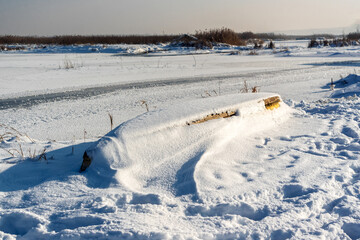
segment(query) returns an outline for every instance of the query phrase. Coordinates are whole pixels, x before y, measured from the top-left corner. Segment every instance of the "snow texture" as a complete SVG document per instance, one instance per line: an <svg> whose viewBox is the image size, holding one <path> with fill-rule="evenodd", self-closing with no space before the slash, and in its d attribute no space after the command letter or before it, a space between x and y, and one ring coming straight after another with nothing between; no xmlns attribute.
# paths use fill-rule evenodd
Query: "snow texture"
<svg viewBox="0 0 360 240"><path fill-rule="evenodd" d="M360 47L307 49L307 41L276 42L277 50L259 50L257 56L249 56L249 48L219 46L208 50L169 48L165 45L138 46L134 45L100 46L81 46L33 48L18 52L0 52L0 239L350 239L360 239L360 133L359 63ZM235 110L236 116L191 125L185 123L213 112ZM275 95L281 96L280 109L264 110L263 99ZM86 150L93 158L93 162L85 172L79 173L83 154ZM260 93L243 94L245 82L250 87L258 86ZM64 69L64 58L74 61L75 68ZM109 112L113 117L115 129L110 129ZM334 91L330 87L332 78L335 85Z"/></svg>

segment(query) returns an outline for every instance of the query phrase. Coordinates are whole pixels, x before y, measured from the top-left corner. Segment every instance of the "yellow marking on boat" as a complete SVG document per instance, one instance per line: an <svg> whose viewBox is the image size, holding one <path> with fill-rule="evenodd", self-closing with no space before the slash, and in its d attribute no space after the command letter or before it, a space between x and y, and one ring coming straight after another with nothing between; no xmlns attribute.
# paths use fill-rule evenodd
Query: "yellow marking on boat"
<svg viewBox="0 0 360 240"><path fill-rule="evenodd" d="M280 107L280 103L281 101L279 96L275 96L273 97L269 97L271 98L264 99L265 107L265 108L269 110L273 110L278 108Z"/></svg>

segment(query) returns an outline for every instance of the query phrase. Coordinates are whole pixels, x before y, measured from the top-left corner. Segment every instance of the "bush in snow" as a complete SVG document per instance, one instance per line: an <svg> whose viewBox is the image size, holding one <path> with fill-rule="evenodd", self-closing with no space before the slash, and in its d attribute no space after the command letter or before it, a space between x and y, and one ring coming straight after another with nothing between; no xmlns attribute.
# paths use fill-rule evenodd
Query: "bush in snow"
<svg viewBox="0 0 360 240"><path fill-rule="evenodd" d="M263 40L254 38L255 39L251 39L247 40L247 46L248 44L252 44L254 45L254 49L259 49L263 48L264 41Z"/></svg>
<svg viewBox="0 0 360 240"><path fill-rule="evenodd" d="M275 47L275 45L271 40L269 44L268 45L269 50L270 49L274 49Z"/></svg>
<svg viewBox="0 0 360 240"><path fill-rule="evenodd" d="M313 39L310 41L308 46L309 48L326 46L335 47L343 47L350 46L359 45L359 43L358 41L349 39L350 38L345 38L341 38L330 40L325 40L327 39L322 40L322 39L317 40Z"/></svg>
<svg viewBox="0 0 360 240"><path fill-rule="evenodd" d="M309 48L318 47L319 45L319 43L314 39L312 39L309 44L308 47Z"/></svg>
<svg viewBox="0 0 360 240"><path fill-rule="evenodd" d="M348 39L353 40L360 40L360 32L359 31L357 32L349 33L347 37Z"/></svg>
<svg viewBox="0 0 360 240"><path fill-rule="evenodd" d="M171 46L180 47L193 47L197 49L212 49L213 47L212 43L210 41L202 39L198 39L197 37L191 35L186 34L182 35L171 43Z"/></svg>
<svg viewBox="0 0 360 240"><path fill-rule="evenodd" d="M213 42L220 43L224 43L232 45L236 45L240 46L245 45L245 42L239 38L238 34L236 33L232 30L228 28L222 28L220 29L214 29L202 31L196 31L196 32L195 36L200 40L208 41Z"/></svg>

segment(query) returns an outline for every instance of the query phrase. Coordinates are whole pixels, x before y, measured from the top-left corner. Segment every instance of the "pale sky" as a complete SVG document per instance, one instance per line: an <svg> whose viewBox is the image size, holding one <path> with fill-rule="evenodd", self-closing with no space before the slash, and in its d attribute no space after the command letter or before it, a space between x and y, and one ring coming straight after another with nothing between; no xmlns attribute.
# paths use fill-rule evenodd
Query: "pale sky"
<svg viewBox="0 0 360 240"><path fill-rule="evenodd" d="M72 0L0 0L0 35L52 35L75 34L85 35L100 34L162 34L193 33L198 30L227 27L239 32L247 31L260 32L268 32L311 29L329 29L334 28L343 29L360 23L360 0L216 0Z"/></svg>

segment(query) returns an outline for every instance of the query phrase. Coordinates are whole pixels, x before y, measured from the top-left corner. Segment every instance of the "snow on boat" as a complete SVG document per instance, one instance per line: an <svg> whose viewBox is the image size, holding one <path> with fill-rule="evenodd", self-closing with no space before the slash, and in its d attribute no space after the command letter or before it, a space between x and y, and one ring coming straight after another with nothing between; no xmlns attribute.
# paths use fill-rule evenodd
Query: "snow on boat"
<svg viewBox="0 0 360 240"><path fill-rule="evenodd" d="M194 157L197 153L206 151L207 146L211 145L214 138L223 138L224 134L230 139L233 131L240 131L243 136L278 124L287 114L288 106L281 99L279 95L271 93L249 93L198 99L171 106L166 109L159 109L145 113L123 123L103 137L92 146L85 151L80 172L87 170L104 177L113 178L114 181L134 190L141 191L143 187L153 184L167 186L174 185L174 176L184 164Z"/></svg>

